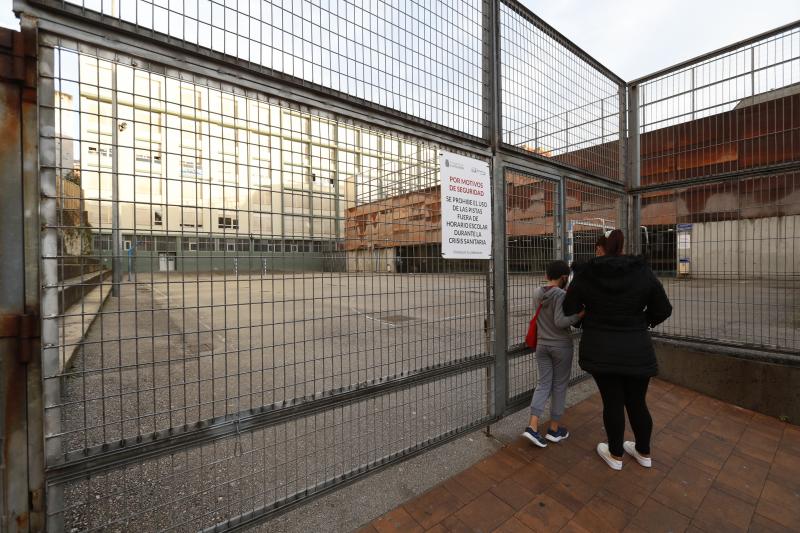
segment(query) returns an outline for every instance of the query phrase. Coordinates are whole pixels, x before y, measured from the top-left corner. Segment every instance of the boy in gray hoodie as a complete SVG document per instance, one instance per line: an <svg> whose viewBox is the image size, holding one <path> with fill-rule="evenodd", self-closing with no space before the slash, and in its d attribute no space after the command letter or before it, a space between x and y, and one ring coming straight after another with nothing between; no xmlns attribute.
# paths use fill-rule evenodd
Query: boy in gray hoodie
<svg viewBox="0 0 800 533"><path fill-rule="evenodd" d="M537 340L536 357L539 377L537 386L532 397L530 422L522 436L534 444L543 448L547 446L546 439L552 442L558 442L569 437L569 430L558 422L564 413L567 388L572 366L573 346L571 327L579 322L584 316L585 311L569 316L564 316L562 304L566 294L565 288L570 274L569 266L563 261L554 261L547 266L546 275L548 282L545 286L537 288L534 297L534 310L542 306L537 319ZM552 394L551 419L545 438L538 431L539 418L542 414L547 400Z"/></svg>

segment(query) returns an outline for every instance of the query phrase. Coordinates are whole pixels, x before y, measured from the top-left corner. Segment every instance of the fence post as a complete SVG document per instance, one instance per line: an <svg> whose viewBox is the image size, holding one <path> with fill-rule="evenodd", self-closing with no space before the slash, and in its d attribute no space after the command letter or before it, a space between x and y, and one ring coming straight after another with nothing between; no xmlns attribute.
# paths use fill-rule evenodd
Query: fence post
<svg viewBox="0 0 800 533"><path fill-rule="evenodd" d="M483 88L482 92L483 106L483 137L491 146L495 153L501 141L500 94L500 72L499 27L500 23L499 16L499 0L483 0L483 29Z"/></svg>
<svg viewBox="0 0 800 533"><path fill-rule="evenodd" d="M493 405L488 406L492 415L501 416L506 409L508 389L507 330L507 296L505 213L505 183L504 166L498 151L502 141L501 91L500 12L500 0L483 0L483 37L484 73L483 85L484 117L484 138L489 141L492 151L492 257L487 282L493 289L491 293L492 297L487 306L494 333L491 349L494 360L494 364L490 371L489 381L493 389Z"/></svg>
<svg viewBox="0 0 800 533"><path fill-rule="evenodd" d="M116 58L112 65L112 88L111 92L112 106L112 144L111 148L112 176L112 244L113 251L112 262L112 294L115 298L120 296L121 274L121 261L122 247L120 229L120 209L118 155L118 129L117 80ZM135 246L135 234L130 246Z"/></svg>
<svg viewBox="0 0 800 533"><path fill-rule="evenodd" d="M493 354L495 359L493 375L494 379L494 415L500 416L505 412L508 396L508 365L507 352L508 338L507 271L505 188L506 179L504 173L504 165L500 156L494 155L492 161L492 274L493 296L492 300L494 323L494 333Z"/></svg>
<svg viewBox="0 0 800 533"><path fill-rule="evenodd" d="M555 259L560 259L565 260L569 263L572 259L571 246L571 241L567 226L566 205L567 201L566 184L566 177L561 176L558 183L557 190L557 210L554 216L557 229L556 240L556 255Z"/></svg>
<svg viewBox="0 0 800 533"><path fill-rule="evenodd" d="M11 532L43 531L45 518L42 362L40 345L39 216L40 192L38 181L39 134L38 81L38 35L35 20L22 16L20 33L14 33L9 30L0 30L11 37L11 48L2 51L4 63L13 67L0 74L0 123L8 134L0 146L0 204L0 226L0 256L4 258L0 273L0 404L0 530ZM49 153L43 155L43 164L50 164L54 175L55 145L50 128ZM48 201L55 205L57 194L53 178Z"/></svg>
<svg viewBox="0 0 800 533"><path fill-rule="evenodd" d="M627 110L628 122L628 131L625 154L625 185L628 190L640 187L640 136L639 101L638 86L631 84L628 88ZM629 229L628 234L628 240L630 244L630 254L642 254L640 233L641 219L641 197L639 193L627 194L626 204L628 213L627 220Z"/></svg>

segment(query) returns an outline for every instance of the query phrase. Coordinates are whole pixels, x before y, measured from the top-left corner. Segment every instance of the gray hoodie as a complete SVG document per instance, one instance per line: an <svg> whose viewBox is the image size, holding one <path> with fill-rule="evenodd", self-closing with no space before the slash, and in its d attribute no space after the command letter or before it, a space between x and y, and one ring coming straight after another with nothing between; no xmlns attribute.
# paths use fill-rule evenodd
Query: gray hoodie
<svg viewBox="0 0 800 533"><path fill-rule="evenodd" d="M537 288L534 294L534 313L540 304L543 304L537 320L537 344L549 346L572 346L572 336L570 326L577 324L580 320L578 315L565 316L563 312L563 301L567 292L557 287L546 286Z"/></svg>

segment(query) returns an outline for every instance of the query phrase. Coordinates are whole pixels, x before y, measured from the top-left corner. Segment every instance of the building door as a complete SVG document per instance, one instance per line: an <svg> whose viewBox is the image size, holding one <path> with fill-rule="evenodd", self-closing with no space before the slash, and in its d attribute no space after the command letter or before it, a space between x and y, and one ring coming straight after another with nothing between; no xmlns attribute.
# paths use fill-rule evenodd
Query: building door
<svg viewBox="0 0 800 533"><path fill-rule="evenodd" d="M163 272L166 271L175 271L176 267L176 253L172 252L160 252L159 255L159 270Z"/></svg>

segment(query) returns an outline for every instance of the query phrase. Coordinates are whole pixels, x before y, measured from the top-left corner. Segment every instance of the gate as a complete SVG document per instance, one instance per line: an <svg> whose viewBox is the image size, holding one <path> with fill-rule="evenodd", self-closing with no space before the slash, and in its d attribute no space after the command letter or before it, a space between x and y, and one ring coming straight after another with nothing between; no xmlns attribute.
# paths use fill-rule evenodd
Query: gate
<svg viewBox="0 0 800 533"><path fill-rule="evenodd" d="M0 156L24 158L2 183L14 202L4 203L3 257L20 257L3 274L4 286L23 288L3 295L3 352L20 336L30 359L4 362L5 452L22 459L5 467L15 494L1 494L7 523L17 530L225 530L245 527L381 468L491 423L527 402L536 381L534 357L522 342L546 263L554 259L587 260L601 231L634 228L630 251L644 250L679 295L680 253L720 228L692 216L653 220L647 207L665 194L689 199L675 184L647 181L661 153L651 131L678 118L648 111L669 97L649 89L669 74L628 85L515 0L454 0L397 7L384 2L370 10L348 2L215 1L15 0L24 31L0 51L15 64L14 77L3 78L3 103L20 135ZM456 153L490 164L492 207L492 259L442 259L440 152ZM749 71L752 80L776 65L796 65L797 26L763 39L789 39L787 56ZM756 338L756 346L790 347L798 335L790 328ZM755 190L750 177L725 177L742 198ZM794 184L797 159L790 156L780 165L784 184ZM663 335L708 338L668 323ZM796 285L796 275L784 268L780 288ZM706 190L704 174L683 186ZM695 120L712 108L691 108ZM575 362L573 382L585 377ZM699 96L706 84L685 93Z"/></svg>
<svg viewBox="0 0 800 533"><path fill-rule="evenodd" d="M569 207L587 215L598 210L582 186L621 195L619 80L611 79L609 94L596 99L581 84L608 76L597 64L519 5L458 0L409 11L371 12L342 3L327 10L304 3L293 11L272 2L200 2L192 8L162 8L152 3L17 2L38 64L41 219L42 341L47 527L54 530L218 530L240 527L497 419L531 391L532 355L521 348L519 336L531 293L547 261L563 255ZM442 260L439 155L444 150L492 162L493 260ZM546 38L542 52L568 54L586 79L565 80L572 87L553 108L515 99L505 86L509 108L501 113L492 48L486 46L491 35L502 36L504 63L524 77L536 77L530 58L519 54L520 39ZM541 97L551 98L554 89L540 83ZM558 58L541 64L555 73ZM412 66L425 72L417 80L408 71ZM118 28L114 39L101 36L111 27ZM503 131L492 125L503 113Z"/></svg>

